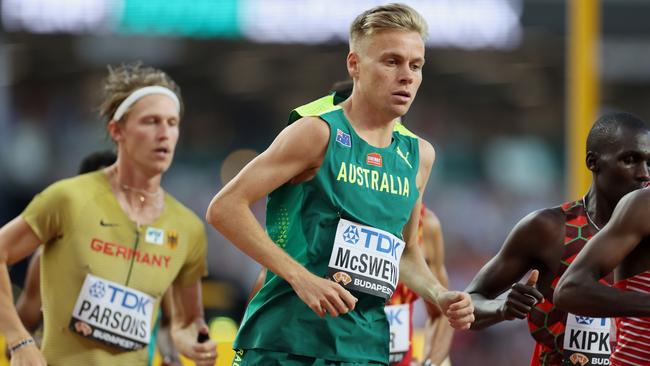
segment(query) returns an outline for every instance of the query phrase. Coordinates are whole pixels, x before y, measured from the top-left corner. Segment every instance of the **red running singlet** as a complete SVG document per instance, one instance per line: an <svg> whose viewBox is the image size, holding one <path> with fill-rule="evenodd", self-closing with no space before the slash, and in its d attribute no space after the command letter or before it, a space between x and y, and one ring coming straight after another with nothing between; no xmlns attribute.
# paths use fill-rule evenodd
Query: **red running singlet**
<svg viewBox="0 0 650 366"><path fill-rule="evenodd" d="M622 317L616 318L617 336L617 342L611 357L611 365L616 366L643 366L650 365L650 318L630 317ZM633 291L645 293L650 293L650 271L647 271L616 283L614 287L627 291Z"/></svg>

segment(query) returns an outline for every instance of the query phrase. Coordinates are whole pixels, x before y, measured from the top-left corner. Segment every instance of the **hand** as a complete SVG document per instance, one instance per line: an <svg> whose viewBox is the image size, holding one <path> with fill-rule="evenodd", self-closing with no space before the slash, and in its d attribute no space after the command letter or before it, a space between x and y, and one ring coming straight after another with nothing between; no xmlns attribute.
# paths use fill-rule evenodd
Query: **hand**
<svg viewBox="0 0 650 366"><path fill-rule="evenodd" d="M217 357L216 343L209 339L201 344L197 341L199 333L207 334L209 331L202 319L199 319L182 328L172 327L172 337L175 344L181 354L195 362L196 366L212 366L215 364Z"/></svg>
<svg viewBox="0 0 650 366"><path fill-rule="evenodd" d="M438 303L444 314L448 317L449 323L453 328L462 330L469 329L471 324L474 320L474 307L470 296L468 293L455 291L449 291L445 290L440 292L437 298Z"/></svg>
<svg viewBox="0 0 650 366"><path fill-rule="evenodd" d="M294 279L291 284L293 289L303 302L317 314L321 318L328 314L333 317L347 313L353 310L358 300L351 293L336 282L316 276L310 272L305 271L305 274Z"/></svg>
<svg viewBox="0 0 650 366"><path fill-rule="evenodd" d="M166 359L164 358L161 362L161 366L183 366L182 362L179 360Z"/></svg>
<svg viewBox="0 0 650 366"><path fill-rule="evenodd" d="M48 366L41 352L36 346L32 344L19 349L14 352L11 357L10 362L10 366Z"/></svg>
<svg viewBox="0 0 650 366"><path fill-rule="evenodd" d="M505 320L524 319L537 302L543 301L543 295L537 290L535 286L537 282L539 274L539 270L532 270L530 275L524 284L520 283L515 283L511 288L506 300L502 306L500 312Z"/></svg>

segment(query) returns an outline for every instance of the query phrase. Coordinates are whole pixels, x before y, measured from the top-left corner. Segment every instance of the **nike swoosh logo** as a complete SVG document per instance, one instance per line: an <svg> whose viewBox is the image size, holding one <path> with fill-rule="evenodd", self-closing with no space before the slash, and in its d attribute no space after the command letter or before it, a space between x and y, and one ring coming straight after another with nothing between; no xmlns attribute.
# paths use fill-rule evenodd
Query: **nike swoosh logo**
<svg viewBox="0 0 650 366"><path fill-rule="evenodd" d="M100 225L104 227L115 227L119 225L115 223L108 223L106 222L102 219L100 219Z"/></svg>

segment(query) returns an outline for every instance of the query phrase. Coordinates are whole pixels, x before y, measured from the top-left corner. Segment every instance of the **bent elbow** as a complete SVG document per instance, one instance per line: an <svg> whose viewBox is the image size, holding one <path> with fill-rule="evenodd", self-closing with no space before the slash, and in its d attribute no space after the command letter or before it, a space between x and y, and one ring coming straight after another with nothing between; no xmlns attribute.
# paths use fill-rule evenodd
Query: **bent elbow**
<svg viewBox="0 0 650 366"><path fill-rule="evenodd" d="M576 293L579 292L579 284L571 278L569 277L567 278L562 278L559 282L557 286L554 291L553 297L553 301L554 305L561 309L571 311L574 303L572 300L577 298Z"/></svg>
<svg viewBox="0 0 650 366"><path fill-rule="evenodd" d="M225 218L223 199L218 193L212 200L209 205L205 215L205 219L207 223L208 223L216 229L219 230Z"/></svg>

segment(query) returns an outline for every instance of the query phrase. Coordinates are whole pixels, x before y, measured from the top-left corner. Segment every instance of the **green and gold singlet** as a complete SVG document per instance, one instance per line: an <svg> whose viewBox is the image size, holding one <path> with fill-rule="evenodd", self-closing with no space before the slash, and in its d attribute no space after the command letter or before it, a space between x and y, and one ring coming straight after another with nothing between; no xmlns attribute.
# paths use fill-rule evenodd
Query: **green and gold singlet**
<svg viewBox="0 0 650 366"><path fill-rule="evenodd" d="M385 299L392 294L391 284L399 270L393 265L403 249L402 230L409 218L419 194L416 184L416 177L419 165L419 147L417 137L402 127L393 132L391 144L384 148L374 148L357 135L340 107L331 107L324 113L315 103L296 109L303 116L317 112L321 120L312 123L327 123L330 130L330 138L322 165L314 178L299 184L284 184L268 196L266 224L268 233L275 243L314 274L336 280L350 290L359 300L353 312L335 318L328 316L320 318L298 297L287 282L269 271L264 286L252 300L246 312L235 344L235 348L276 351L334 361L388 363L388 324L384 310Z"/></svg>

